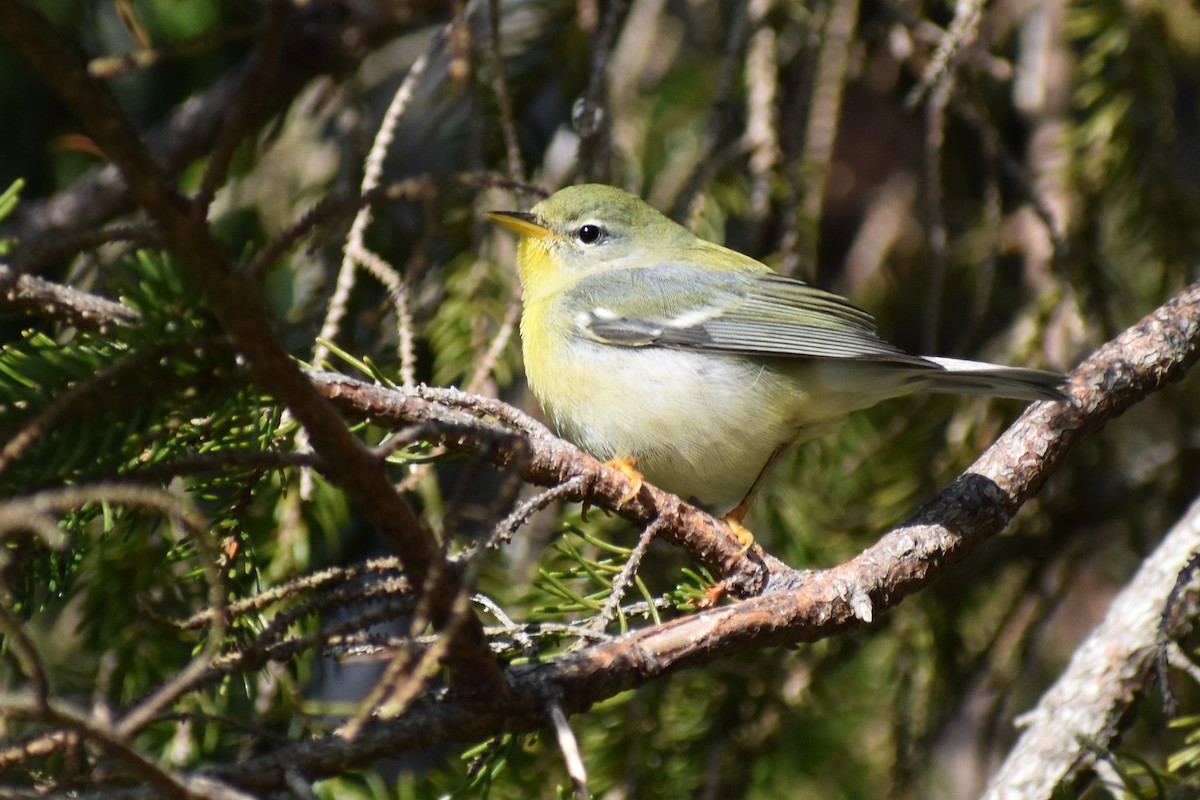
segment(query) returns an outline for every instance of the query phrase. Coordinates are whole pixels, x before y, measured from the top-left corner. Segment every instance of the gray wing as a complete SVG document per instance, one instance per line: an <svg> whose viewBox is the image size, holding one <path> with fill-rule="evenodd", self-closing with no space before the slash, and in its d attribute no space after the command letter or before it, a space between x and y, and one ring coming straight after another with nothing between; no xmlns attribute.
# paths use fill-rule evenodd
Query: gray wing
<svg viewBox="0 0 1200 800"><path fill-rule="evenodd" d="M617 346L650 346L762 356L870 360L934 367L929 361L907 354L877 337L873 318L841 297L772 272L718 271L681 265L664 265L655 267L607 271L583 278L570 291L570 308L578 309L573 321L590 339ZM619 313L616 309L637 309L637 314Z"/></svg>

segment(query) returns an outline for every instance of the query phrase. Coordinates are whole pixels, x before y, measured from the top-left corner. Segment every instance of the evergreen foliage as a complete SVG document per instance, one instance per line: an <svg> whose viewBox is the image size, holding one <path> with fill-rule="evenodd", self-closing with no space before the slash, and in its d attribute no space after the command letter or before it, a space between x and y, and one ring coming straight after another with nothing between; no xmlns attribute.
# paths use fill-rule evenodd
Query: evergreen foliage
<svg viewBox="0 0 1200 800"><path fill-rule="evenodd" d="M895 608L912 585L897 585L872 620L788 636L760 627L711 656L694 640L686 658L629 684L616 650L626 633L657 630L739 603L709 559L662 532L665 522L608 504L573 450L555 480L535 461L551 447L515 408L539 414L522 382L513 240L482 222L483 209L527 207L541 192L575 180L604 180L638 192L700 233L848 296L879 317L882 336L906 348L1064 370L1198 280L1200 12L1186 4L1081 0L1017 10L1017 4L532 2L179 4L136 0L66 6L0 1L0 107L17 120L0 132L0 434L0 795L109 796L400 798L581 797L553 711L564 711L596 798L973 798L1019 734L1017 720L1050 685L1113 598L1200 494L1200 411L1194 377L1159 391L1080 445L1005 530ZM785 459L748 520L765 553L803 571L846 563L934 497L995 440L1021 409L1014 402L937 397L902 400L860 414ZM346 391L326 391L362 448L336 453L302 424L308 401L265 384L263 361L221 321L226 299L204 293L186 240L131 194L96 187L124 154L99 145L107 119L75 118L40 88L54 83L13 33L17 16L43 13L109 89L226 267L256 289L289 368L337 371L388 390L404 421ZM1091 743L1095 763L1056 789L1059 797L1190 797L1200 784L1195 638L1165 639L1163 668L1132 687L1120 738ZM613 671L596 670L585 691L563 677L532 723L498 697L462 699L490 682L482 652L514 683L541 667L575 664L609 644ZM413 512L437 567L417 575L396 544L413 531L376 524L345 472L356 464L381 470ZM459 737L374 747L372 736L459 706L504 720ZM1162 630L1186 632L1193 599L1184 580ZM346 747L343 760L321 761L323 748Z"/></svg>

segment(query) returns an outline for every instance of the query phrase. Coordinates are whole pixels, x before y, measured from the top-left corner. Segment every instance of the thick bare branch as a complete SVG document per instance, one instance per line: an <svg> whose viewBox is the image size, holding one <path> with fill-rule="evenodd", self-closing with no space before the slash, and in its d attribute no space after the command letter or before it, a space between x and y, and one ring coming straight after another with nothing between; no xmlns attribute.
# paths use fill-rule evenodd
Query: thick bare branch
<svg viewBox="0 0 1200 800"><path fill-rule="evenodd" d="M1079 777L1096 760L1097 748L1109 745L1120 731L1120 721L1152 678L1161 619L1167 614L1179 575L1200 548L1200 501L1196 501L1154 552L1143 562L1137 574L1112 603L1106 616L1076 651L1065 671L1040 700L1037 707L1018 720L1027 727L987 786L982 800L1035 799L1054 797L1061 785Z"/></svg>
<svg viewBox="0 0 1200 800"><path fill-rule="evenodd" d="M546 727L545 700L558 697L567 713L579 713L599 701L684 667L695 666L751 649L819 640L860 626L940 576L989 537L999 532L1085 436L1168 382L1181 378L1200 355L1200 283L1196 283L1097 351L1072 374L1073 403L1040 403L1031 407L973 466L907 523L884 535L879 542L845 565L807 575L797 586L794 572L785 569L762 596L637 631L542 664L508 669L509 694L486 707L462 705L450 697L425 698L406 717L366 727L352 746L331 736L302 743L217 773L237 784L261 791L278 785L287 766L303 762L309 777L332 774L383 755L444 742L477 740L505 731L529 731ZM602 491L592 499L614 501L628 487L577 452L531 435L529 477L545 482L554 475L596 474ZM671 531L677 542L690 541L678 526L703 518L699 511L686 513L648 488L632 505L653 505L664 518L662 536ZM332 382L326 392L340 395L342 408L365 399ZM430 413L428 401L411 398L410 413Z"/></svg>
<svg viewBox="0 0 1200 800"><path fill-rule="evenodd" d="M487 448L482 454L499 467L516 467L525 479L538 485L557 486L582 478L576 490L565 493L563 497L606 508L641 526L661 521L659 536L688 550L698 560L725 579L727 589L747 596L760 593L771 576L791 576L794 571L758 547L750 558L742 558L742 546L725 523L671 494L645 483L635 499L622 504L631 489L628 476L619 470L607 466L500 401L451 390L420 387L410 391L388 389L330 373L310 372L310 377L319 391L349 415L382 425L397 426L418 423L451 423L457 428L480 416L491 416L525 434L525 453L502 447ZM480 452L479 439L453 435L440 441L450 448Z"/></svg>

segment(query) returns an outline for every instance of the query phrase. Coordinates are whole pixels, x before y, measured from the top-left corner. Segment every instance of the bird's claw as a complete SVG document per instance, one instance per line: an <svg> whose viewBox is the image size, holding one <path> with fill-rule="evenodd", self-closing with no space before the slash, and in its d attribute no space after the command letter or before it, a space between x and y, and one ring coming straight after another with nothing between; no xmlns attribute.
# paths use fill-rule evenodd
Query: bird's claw
<svg viewBox="0 0 1200 800"><path fill-rule="evenodd" d="M607 466L621 471L630 481L630 490L618 500L618 506L626 505L638 496L644 483L644 476L636 468L634 459L629 457L620 457L606 462Z"/></svg>
<svg viewBox="0 0 1200 800"><path fill-rule="evenodd" d="M738 558L744 556L750 549L753 545L755 540L753 533L742 524L740 518L735 518L732 514L725 517L724 521L729 527L732 533L739 543L741 547L737 554Z"/></svg>

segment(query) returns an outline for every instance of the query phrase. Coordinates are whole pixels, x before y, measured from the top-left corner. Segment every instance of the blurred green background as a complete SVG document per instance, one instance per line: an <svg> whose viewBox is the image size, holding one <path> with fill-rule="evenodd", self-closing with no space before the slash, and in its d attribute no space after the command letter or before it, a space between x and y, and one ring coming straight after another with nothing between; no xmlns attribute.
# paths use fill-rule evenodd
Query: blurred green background
<svg viewBox="0 0 1200 800"><path fill-rule="evenodd" d="M89 58L140 131L151 132L242 70L272 17L282 20L279 68L308 76L293 89L263 96L263 118L238 146L209 216L227 251L245 265L322 200L358 192L366 154L399 87L411 92L383 164L383 184L414 180L412 200L375 206L365 244L397 272L404 298L363 272L350 295L334 343L381 375L492 393L537 414L521 379L512 238L481 221L482 209L526 207L537 199L505 182L553 188L584 179L620 184L710 238L848 297L878 317L881 336L909 350L1065 370L1195 279L1200 219L1200 13L1192 3L1093 0L995 3L519 0L402 6L379 1L276 3L97 0L35 3ZM1014 718L1033 704L1144 557L1200 491L1200 405L1193 376L1151 397L1082 446L1004 534L867 630L800 648L765 651L669 676L573 718L595 797L608 798L972 798L1014 738ZM179 475L169 466L181 459L264 451L294 442L295 423L252 388L228 350L190 344L219 330L168 254L118 242L39 261L39 275L136 306L143 324L115 337L75 330L52 317L0 316L0 431L6 439L67 388L131 356L148 363L46 433L0 476L4 496L125 475L159 464L220 533L234 601L387 553L339 492L291 467L229 469L215 475ZM12 610L42 653L56 693L126 705L163 682L191 657L197 634L176 624L206 606L196 551L153 514L92 504L61 520L70 544L59 552L12 539L3 578ZM791 565L816 568L846 561L919 507L968 465L1021 410L1014 402L939 397L900 400L860 413L780 466L749 522L760 544ZM253 607L235 620L229 649L268 647L343 626L362 635L353 645L310 645L261 667L238 667L185 697L135 741L151 758L187 771L237 760L337 726L382 665L359 652L404 630L405 599L396 596L390 624L369 616L365 595L338 600L296 589L274 606ZM549 658L575 641L550 629L590 616L638 535L623 522L567 504L542 513L483 561L477 588L518 623L542 626L531 650L506 650L505 662ZM58 219L48 232L45 200L74 193L105 158L15 53L0 44L0 190L22 178L21 203L0 227L25 253L56 245L100 224L140 225L141 212L83 194L95 220ZM412 754L328 778L316 786L319 797L554 797L570 790L558 746L545 734ZM418 445L395 454L395 477L450 552L473 545L533 490L481 464ZM264 295L288 350L308 361L335 288L349 216L325 222L262 275ZM1165 766L1195 726L1171 727L1154 696L1146 698L1113 760L1137 797L1195 776L1192 760ZM656 542L641 569L640 599L655 599L666 616L685 613L704 586L686 555ZM10 787L103 791L102 777L60 754L7 760L0 776ZM219 131L169 167L183 191L197 190ZM37 725L13 718L0 722L10 746L37 735ZM362 377L364 364L333 352L324 363ZM1197 707L1191 678L1178 679L1185 716ZM24 680L10 659L0 669L9 691ZM281 608L295 613L285 632L270 627ZM379 443L388 432L362 425L363 439ZM345 585L367 594L372 578ZM110 59L140 53L145 65Z"/></svg>

